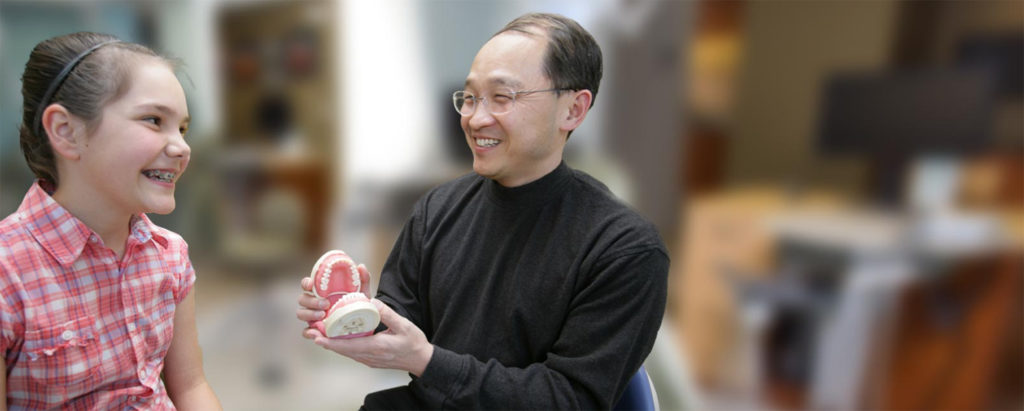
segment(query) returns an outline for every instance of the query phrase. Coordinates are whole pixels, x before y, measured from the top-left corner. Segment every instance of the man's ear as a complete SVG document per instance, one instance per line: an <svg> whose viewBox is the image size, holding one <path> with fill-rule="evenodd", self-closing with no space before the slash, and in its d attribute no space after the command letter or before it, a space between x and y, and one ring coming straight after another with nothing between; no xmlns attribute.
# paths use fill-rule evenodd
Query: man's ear
<svg viewBox="0 0 1024 411"><path fill-rule="evenodd" d="M44 111L42 117L42 124L54 153L63 158L70 160L76 160L80 158L81 154L81 139L83 138L78 132L81 125L79 121L62 105L55 103L49 105Z"/></svg>
<svg viewBox="0 0 1024 411"><path fill-rule="evenodd" d="M585 90L573 91L574 95L565 117L562 118L558 128L563 131L571 131L577 128L583 121L588 113L593 99L593 95L590 90Z"/></svg>

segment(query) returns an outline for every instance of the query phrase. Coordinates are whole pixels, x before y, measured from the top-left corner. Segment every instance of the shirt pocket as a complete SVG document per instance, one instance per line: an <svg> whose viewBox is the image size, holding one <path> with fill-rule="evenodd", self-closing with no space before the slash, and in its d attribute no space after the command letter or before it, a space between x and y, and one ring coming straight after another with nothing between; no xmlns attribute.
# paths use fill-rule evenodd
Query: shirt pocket
<svg viewBox="0 0 1024 411"><path fill-rule="evenodd" d="M40 330L26 331L22 352L27 358L27 373L30 380L43 385L61 385L66 386L87 384L94 379L98 371L101 359L95 326L95 320L91 317L85 317L66 322L58 326Z"/></svg>

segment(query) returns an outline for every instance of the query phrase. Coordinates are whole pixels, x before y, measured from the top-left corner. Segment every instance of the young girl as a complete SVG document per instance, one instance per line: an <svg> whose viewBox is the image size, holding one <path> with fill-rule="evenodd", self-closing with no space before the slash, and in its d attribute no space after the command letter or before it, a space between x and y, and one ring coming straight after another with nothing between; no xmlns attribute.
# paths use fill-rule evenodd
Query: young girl
<svg viewBox="0 0 1024 411"><path fill-rule="evenodd" d="M0 342L6 371L0 374L0 409L126 409L216 409L221 407L205 378L195 329L193 285L196 278L182 237L153 224L144 213L168 214L175 208L174 185L189 163L190 149L184 138L189 119L185 96L171 62L145 47L96 33L77 33L44 40L33 49L23 73L23 114L19 140L29 167L37 177L17 211L0 222Z"/></svg>

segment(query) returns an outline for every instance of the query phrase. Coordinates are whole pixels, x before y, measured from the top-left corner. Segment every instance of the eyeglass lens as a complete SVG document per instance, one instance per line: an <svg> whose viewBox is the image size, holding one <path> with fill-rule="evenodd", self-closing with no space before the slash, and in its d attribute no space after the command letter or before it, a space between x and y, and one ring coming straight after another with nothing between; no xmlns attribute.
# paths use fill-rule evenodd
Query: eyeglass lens
<svg viewBox="0 0 1024 411"><path fill-rule="evenodd" d="M515 102L515 93L510 90L497 92L488 97L477 97L464 91L458 91L453 94L453 101L455 108L460 114L468 116L474 113L478 104L483 104L491 114L503 114L509 112L512 108Z"/></svg>

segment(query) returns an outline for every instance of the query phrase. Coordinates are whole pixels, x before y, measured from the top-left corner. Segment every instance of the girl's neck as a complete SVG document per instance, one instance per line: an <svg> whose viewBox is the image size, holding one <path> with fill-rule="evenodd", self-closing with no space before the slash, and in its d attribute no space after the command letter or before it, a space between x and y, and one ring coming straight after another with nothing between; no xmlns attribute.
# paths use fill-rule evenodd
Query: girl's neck
<svg viewBox="0 0 1024 411"><path fill-rule="evenodd" d="M104 245L112 250L119 259L123 256L126 241L130 231L131 214L109 204L104 203L102 195L75 189L73 185L66 184L59 187L52 195L54 200L98 235L102 240Z"/></svg>

